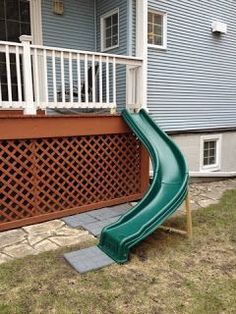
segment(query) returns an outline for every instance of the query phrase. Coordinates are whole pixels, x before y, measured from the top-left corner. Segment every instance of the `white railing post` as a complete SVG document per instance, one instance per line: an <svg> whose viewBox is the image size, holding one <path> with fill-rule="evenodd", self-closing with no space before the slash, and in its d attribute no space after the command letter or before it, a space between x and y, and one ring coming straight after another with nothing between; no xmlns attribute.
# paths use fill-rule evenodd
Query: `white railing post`
<svg viewBox="0 0 236 314"><path fill-rule="evenodd" d="M140 105L138 97L137 82L137 72L139 67L133 66L126 66L126 102L127 108L133 111L138 110L140 109Z"/></svg>
<svg viewBox="0 0 236 314"><path fill-rule="evenodd" d="M23 74L24 94L25 102L26 104L24 110L24 114L33 115L37 113L36 107L34 103L33 94L33 82L32 71L31 52L30 43L32 40L32 36L25 35L21 35L23 36L20 36L20 41L22 42L23 48Z"/></svg>

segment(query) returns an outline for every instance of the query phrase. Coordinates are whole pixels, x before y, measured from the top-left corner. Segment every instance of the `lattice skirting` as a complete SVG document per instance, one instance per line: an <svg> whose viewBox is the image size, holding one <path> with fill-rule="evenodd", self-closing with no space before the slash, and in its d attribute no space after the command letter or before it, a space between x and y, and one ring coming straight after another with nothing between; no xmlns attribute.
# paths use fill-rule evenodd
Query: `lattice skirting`
<svg viewBox="0 0 236 314"><path fill-rule="evenodd" d="M141 197L145 191L147 183L147 177L143 169L147 169L143 159L146 155L140 143L132 133L125 133L45 138L0 140L0 231L31 223L43 221L106 206L133 200ZM142 176L146 183L142 182Z"/></svg>

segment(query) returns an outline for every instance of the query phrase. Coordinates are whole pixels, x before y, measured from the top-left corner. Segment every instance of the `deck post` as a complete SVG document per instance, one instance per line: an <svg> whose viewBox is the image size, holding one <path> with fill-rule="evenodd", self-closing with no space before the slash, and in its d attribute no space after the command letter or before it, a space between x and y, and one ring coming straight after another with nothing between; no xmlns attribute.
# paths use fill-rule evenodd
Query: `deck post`
<svg viewBox="0 0 236 314"><path fill-rule="evenodd" d="M192 223L192 214L190 204L190 200L189 193L188 193L185 200L186 213L187 227L187 235L190 241L191 239L192 241L193 236Z"/></svg>
<svg viewBox="0 0 236 314"><path fill-rule="evenodd" d="M23 74L24 94L25 102L26 104L24 110L24 114L29 115L36 115L37 112L36 107L34 104L33 93L33 86L32 71L31 52L30 47L30 43L32 40L32 36L25 35L21 35L23 36L20 36L20 41L22 42L23 48Z"/></svg>

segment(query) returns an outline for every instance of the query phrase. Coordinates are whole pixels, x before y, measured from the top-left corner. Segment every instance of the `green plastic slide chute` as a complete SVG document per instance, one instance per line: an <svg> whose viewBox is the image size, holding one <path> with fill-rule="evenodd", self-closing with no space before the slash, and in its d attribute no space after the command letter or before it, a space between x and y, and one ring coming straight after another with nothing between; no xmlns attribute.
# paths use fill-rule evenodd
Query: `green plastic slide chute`
<svg viewBox="0 0 236 314"><path fill-rule="evenodd" d="M102 231L98 247L109 256L118 263L123 263L127 261L130 249L148 236L155 230L169 217L176 211L183 202L187 194L189 176L187 166L184 157L176 145L155 123L149 116L143 108L139 113L132 114L125 110L121 113L124 119L134 133L145 146L149 153L151 158L153 169L153 179L149 189L141 201L115 223L105 227Z"/></svg>

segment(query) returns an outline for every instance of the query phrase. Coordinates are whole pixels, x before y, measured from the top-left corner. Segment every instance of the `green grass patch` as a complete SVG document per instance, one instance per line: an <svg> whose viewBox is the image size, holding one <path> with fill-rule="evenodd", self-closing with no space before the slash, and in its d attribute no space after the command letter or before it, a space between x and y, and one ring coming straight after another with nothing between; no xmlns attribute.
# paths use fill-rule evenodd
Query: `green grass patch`
<svg viewBox="0 0 236 314"><path fill-rule="evenodd" d="M156 313L207 314L236 313L236 191L227 191L219 204L193 212L194 238L192 243L180 235L166 233L159 230L132 251L130 262L125 265L114 265L99 271L89 273L81 276L68 266L63 258L63 253L72 249L46 253L14 261L0 266L0 314L43 313L69 314L76 313ZM184 226L185 220L183 216L170 219L169 223L176 227L180 228Z"/></svg>

